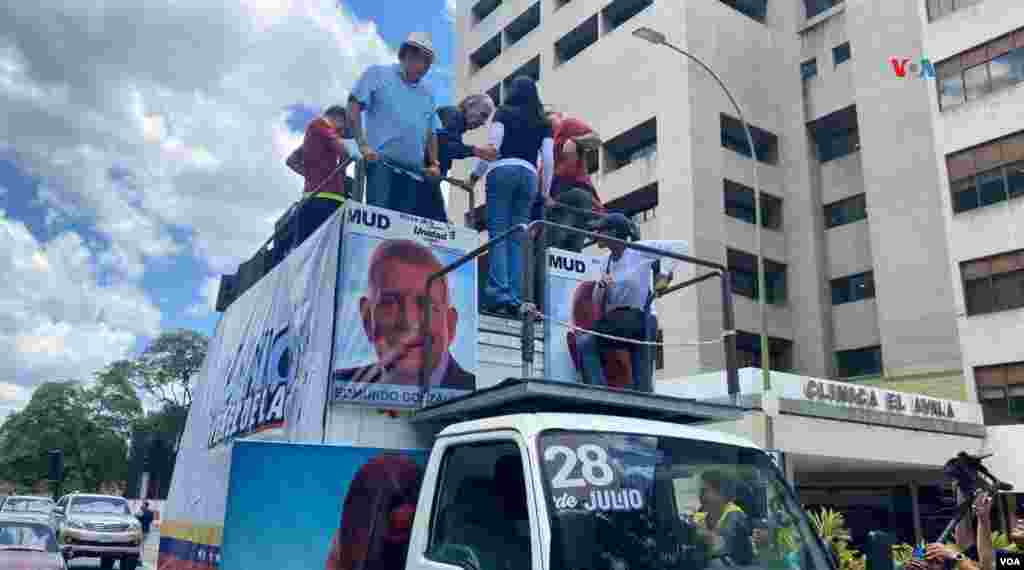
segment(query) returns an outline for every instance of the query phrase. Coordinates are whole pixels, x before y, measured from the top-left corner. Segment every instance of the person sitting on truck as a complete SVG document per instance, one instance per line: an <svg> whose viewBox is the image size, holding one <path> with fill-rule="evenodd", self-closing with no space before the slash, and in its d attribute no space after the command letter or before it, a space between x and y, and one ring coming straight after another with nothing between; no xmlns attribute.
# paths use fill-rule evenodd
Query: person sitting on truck
<svg viewBox="0 0 1024 570"><path fill-rule="evenodd" d="M645 315L645 308L652 294L652 277L656 291L663 288L671 281L674 261L628 248L619 243L608 240L598 240L598 247L611 251L604 264L604 275L595 290L595 302L600 310L600 316L591 329L599 334L649 342L648 332L657 330L656 312L652 302L649 315ZM625 380L620 380L616 385L631 384L634 389L649 390L652 363L646 346L587 334L576 340L586 384L607 386L609 383L602 365L602 355L614 351L628 351L628 361L618 363L619 368L629 370ZM623 241L633 241L639 244L671 250L686 250L685 241L639 241L639 231L631 221L621 213L614 212L591 224L591 228L608 236Z"/></svg>
<svg viewBox="0 0 1024 570"><path fill-rule="evenodd" d="M711 546L713 554L734 564L749 565L753 561L754 555L753 551L752 530L748 517L736 503L736 480L729 474L723 471L711 469L701 473L701 482L700 499L702 516L697 519L704 519L700 524L698 530Z"/></svg>
<svg viewBox="0 0 1024 570"><path fill-rule="evenodd" d="M447 278L443 276L435 281L431 290L432 308L431 329L425 332L432 337L432 353L424 355L423 326L420 304L428 277L444 267L429 248L415 241L403 239L382 241L371 255L366 294L360 300L360 312L364 331L379 358L375 364L335 372L335 381L371 384L375 383L408 386L418 386L421 366L427 365L430 386L463 390L475 390L475 375L463 369L449 351L457 333L458 315L456 308L450 304L450 293Z"/></svg>
<svg viewBox="0 0 1024 570"><path fill-rule="evenodd" d="M422 173L437 178L440 172L436 134L435 98L430 86L423 80L434 60L435 54L428 34L413 31L398 49L399 64L373 65L366 69L356 82L349 99L348 114L353 134L366 161L366 204L419 216L425 181L400 173L380 162L379 158L407 167L419 167L427 156L427 166ZM366 113L366 130L363 129L362 112Z"/></svg>
<svg viewBox="0 0 1024 570"><path fill-rule="evenodd" d="M497 152L493 147L468 145L462 141L465 133L483 126L494 112L495 106L488 94L474 94L463 99L458 106L446 106L438 109L437 114L442 126L436 133L438 143L440 178L447 177L454 161L474 157L489 161L497 159ZM430 190L422 197L428 202L422 209L425 217L448 223L439 179L428 183ZM461 181L462 186L468 187L470 183Z"/></svg>

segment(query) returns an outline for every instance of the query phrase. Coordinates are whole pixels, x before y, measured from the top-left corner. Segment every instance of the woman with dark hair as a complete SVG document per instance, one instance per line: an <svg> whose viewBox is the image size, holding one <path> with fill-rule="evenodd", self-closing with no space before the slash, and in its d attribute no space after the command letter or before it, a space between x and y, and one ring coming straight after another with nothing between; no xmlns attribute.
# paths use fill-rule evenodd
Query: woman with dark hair
<svg viewBox="0 0 1024 570"><path fill-rule="evenodd" d="M373 458L360 468L352 480L342 507L340 527L332 539L324 570L392 570L405 568L405 558L416 506L422 472L420 466L410 457L397 454L384 454Z"/></svg>
<svg viewBox="0 0 1024 570"><path fill-rule="evenodd" d="M550 202L550 191L553 174L553 150L554 144L552 128L543 108L534 79L519 75L511 82L509 95L505 103L496 112L490 127L490 144L498 151L499 159L490 163L481 161L470 177L470 184L474 185L486 170L486 210L488 235L493 239L517 225L528 223L531 204L536 197L538 175L536 165L539 157L544 175L540 190L545 201ZM511 238L494 245L489 252L489 273L482 310L489 313L511 315L516 314L521 300L523 266L521 256L522 234L517 234Z"/></svg>

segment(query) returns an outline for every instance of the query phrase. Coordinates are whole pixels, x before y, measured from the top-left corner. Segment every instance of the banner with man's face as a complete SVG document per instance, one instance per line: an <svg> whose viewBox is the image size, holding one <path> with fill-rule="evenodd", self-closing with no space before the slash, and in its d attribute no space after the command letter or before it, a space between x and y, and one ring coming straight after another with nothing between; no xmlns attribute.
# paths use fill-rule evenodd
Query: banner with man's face
<svg viewBox="0 0 1024 570"><path fill-rule="evenodd" d="M428 402L440 402L475 391L478 354L477 270L475 260L432 282L429 316L423 314L427 279L480 244L476 231L353 202L345 206L341 261L338 265L337 303L331 397L332 404L349 403L388 409L418 407L420 400L420 369L426 369L429 386Z"/></svg>
<svg viewBox="0 0 1024 570"><path fill-rule="evenodd" d="M544 287L545 311L559 321L569 323L582 328L591 328L598 315L597 308L593 301L593 289L601 276L603 257L576 253L548 247L547 252L546 277ZM573 356L576 340L579 334L568 327L546 319L544 340L545 374L548 379L570 382L577 382L578 372Z"/></svg>

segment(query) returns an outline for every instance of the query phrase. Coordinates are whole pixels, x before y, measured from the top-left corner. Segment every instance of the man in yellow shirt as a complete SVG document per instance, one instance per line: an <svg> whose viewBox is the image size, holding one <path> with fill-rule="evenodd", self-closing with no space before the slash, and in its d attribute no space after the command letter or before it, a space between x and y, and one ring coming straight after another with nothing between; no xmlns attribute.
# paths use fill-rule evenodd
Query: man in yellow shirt
<svg viewBox="0 0 1024 570"><path fill-rule="evenodd" d="M733 565L750 565L754 558L751 527L748 517L736 503L736 481L730 474L720 470L709 470L702 473L700 495L701 511L694 516L698 526L698 530L711 546L714 557L719 557Z"/></svg>

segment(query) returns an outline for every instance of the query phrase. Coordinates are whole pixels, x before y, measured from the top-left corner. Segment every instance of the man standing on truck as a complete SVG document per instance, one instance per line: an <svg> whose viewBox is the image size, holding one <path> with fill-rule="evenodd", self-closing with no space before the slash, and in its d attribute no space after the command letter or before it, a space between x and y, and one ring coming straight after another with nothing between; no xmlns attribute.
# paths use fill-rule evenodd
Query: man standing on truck
<svg viewBox="0 0 1024 570"><path fill-rule="evenodd" d="M335 371L336 382L418 386L421 367L427 366L430 386L462 390L475 390L475 375L463 369L449 351L457 333L458 311L451 305L447 277L441 277L434 282L431 291L432 311L430 327L426 332L432 339L431 354L425 354L423 335L425 324L421 319L421 304L428 277L444 267L428 247L412 240L395 239L381 242L370 258L367 292L360 300L360 312L364 331L378 357L378 362L364 367Z"/></svg>
<svg viewBox="0 0 1024 570"><path fill-rule="evenodd" d="M344 169L354 157L342 140L347 134L345 107L335 105L328 108L323 115L310 122L306 130L302 146L288 157L287 166L305 178L304 194L317 193L300 207L292 223L296 224L294 248L303 242L344 203L346 197Z"/></svg>
<svg viewBox="0 0 1024 570"><path fill-rule="evenodd" d="M381 160L400 166L417 169L426 161L425 175L437 178L440 174L439 155L435 128L439 125L435 113L435 100L433 92L423 79L433 62L435 55L429 35L414 31L399 48L399 64L371 66L360 76L349 97L348 114L353 135L366 162L366 204L419 216L424 214L422 196L426 191L425 180L388 166ZM366 112L365 131L362 115Z"/></svg>

